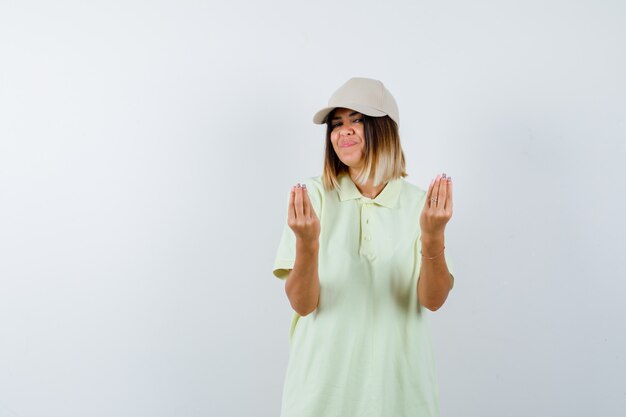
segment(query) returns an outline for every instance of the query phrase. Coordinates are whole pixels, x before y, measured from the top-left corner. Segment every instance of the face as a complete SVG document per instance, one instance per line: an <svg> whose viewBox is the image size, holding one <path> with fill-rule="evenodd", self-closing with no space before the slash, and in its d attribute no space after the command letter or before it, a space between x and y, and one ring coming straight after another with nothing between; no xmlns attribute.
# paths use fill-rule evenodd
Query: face
<svg viewBox="0 0 626 417"><path fill-rule="evenodd" d="M364 158L363 152L365 144L364 127L362 114L353 110L344 108L337 108L331 120L331 129L330 139L336 154L343 163L352 169L359 170L362 166Z"/></svg>

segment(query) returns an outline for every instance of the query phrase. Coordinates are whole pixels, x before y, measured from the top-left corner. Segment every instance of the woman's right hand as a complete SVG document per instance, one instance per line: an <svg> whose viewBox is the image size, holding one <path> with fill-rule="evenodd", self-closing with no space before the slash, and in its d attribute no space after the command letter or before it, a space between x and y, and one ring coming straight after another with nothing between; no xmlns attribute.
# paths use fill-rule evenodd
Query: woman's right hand
<svg viewBox="0 0 626 417"><path fill-rule="evenodd" d="M293 231L297 239L304 242L311 243L318 242L320 231L320 227L319 220L312 205L305 185L296 184L298 186L293 186L290 195L288 213L288 225Z"/></svg>

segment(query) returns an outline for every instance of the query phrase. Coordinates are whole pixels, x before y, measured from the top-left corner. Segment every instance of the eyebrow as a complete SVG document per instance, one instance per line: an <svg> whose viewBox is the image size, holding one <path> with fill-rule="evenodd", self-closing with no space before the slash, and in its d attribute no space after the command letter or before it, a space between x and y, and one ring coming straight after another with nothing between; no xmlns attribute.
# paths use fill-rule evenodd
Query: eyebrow
<svg viewBox="0 0 626 417"><path fill-rule="evenodd" d="M351 117L362 113L358 112L355 111L351 113L350 112L349 117ZM331 119L334 120L341 119L341 117L335 116Z"/></svg>

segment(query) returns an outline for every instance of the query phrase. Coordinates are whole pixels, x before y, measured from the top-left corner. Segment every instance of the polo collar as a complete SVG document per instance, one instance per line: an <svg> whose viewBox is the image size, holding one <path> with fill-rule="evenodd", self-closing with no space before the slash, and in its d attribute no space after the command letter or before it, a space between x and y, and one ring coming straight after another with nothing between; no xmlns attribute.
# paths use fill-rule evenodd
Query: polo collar
<svg viewBox="0 0 626 417"><path fill-rule="evenodd" d="M402 186L402 178L391 179L376 198L372 199L363 196L358 189L348 174L343 174L338 177L339 187L337 190L341 202L354 199L360 199L364 201L372 202L385 207L391 208L395 208L398 202L399 196Z"/></svg>

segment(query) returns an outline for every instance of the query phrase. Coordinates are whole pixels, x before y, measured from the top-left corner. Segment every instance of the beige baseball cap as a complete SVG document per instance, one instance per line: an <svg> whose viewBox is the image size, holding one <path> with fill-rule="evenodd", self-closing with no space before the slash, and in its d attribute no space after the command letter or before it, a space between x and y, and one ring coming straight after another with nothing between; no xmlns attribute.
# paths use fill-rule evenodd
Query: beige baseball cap
<svg viewBox="0 0 626 417"><path fill-rule="evenodd" d="M399 125L399 113L397 104L394 98L381 81L367 78L355 77L350 79L337 90L331 97L327 106L316 113L313 118L313 122L317 124L324 124L329 114L336 108L348 108L369 116L378 117L387 115Z"/></svg>

